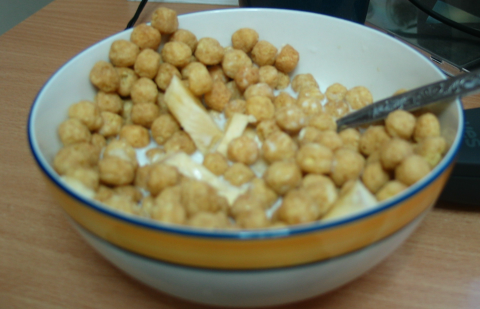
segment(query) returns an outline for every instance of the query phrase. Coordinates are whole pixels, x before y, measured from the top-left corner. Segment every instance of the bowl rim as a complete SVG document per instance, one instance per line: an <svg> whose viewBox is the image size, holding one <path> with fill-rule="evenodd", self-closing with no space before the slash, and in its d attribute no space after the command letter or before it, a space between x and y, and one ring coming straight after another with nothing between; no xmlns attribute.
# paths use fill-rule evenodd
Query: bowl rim
<svg viewBox="0 0 480 309"><path fill-rule="evenodd" d="M71 58L53 73L34 98L27 120L27 137L29 148L38 166L48 179L72 198L85 206L110 217L139 227L162 232L192 237L219 239L242 240L249 240L272 239L298 235L331 229L368 218L400 204L428 186L453 163L463 140L464 126L464 112L460 99L452 100L451 104L455 104L458 111L458 130L450 148L438 165L423 179L395 197L379 203L376 207L362 211L357 214L330 220L326 222L318 221L275 229L241 230L212 230L195 228L179 225L167 224L150 219L125 213L103 206L100 202L84 197L67 186L60 177L40 154L40 147L34 138L35 134L34 128L35 116L38 107L38 103L43 94L53 81L54 77L66 68L77 57L94 49L105 41L133 30L126 29L107 37L93 44ZM182 14L178 16L181 21L182 16L218 14L227 11L289 11L289 13L315 15L351 24L357 27L363 27L367 30L392 40L394 39L383 33L354 22L320 14L293 10L265 8L228 8ZM431 64L432 68L436 69L446 79L445 74L437 67ZM406 44L402 44L405 48L409 48L420 54L419 52Z"/></svg>

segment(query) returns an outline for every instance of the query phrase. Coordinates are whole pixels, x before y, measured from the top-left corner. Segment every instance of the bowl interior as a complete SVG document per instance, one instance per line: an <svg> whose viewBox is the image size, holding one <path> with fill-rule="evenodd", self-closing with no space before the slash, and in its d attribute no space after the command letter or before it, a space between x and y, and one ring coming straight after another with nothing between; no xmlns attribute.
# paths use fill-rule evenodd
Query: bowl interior
<svg viewBox="0 0 480 309"><path fill-rule="evenodd" d="M191 31L199 38L208 36L216 39L224 46L231 45L231 34L240 28L249 27L258 31L261 40L267 40L279 48L288 43L300 52L300 62L293 74L310 73L316 78L323 92L331 84L338 82L349 88L360 85L367 87L372 93L375 101L391 95L400 88L410 89L445 78L442 72L419 53L400 42L375 30L344 20L312 13L272 9L228 9L188 14L179 16L180 27ZM57 126L67 118L67 112L70 105L81 100L93 100L96 90L89 81L89 71L98 60L108 61L108 54L111 43L119 39L129 39L131 30L127 30L110 37L92 46L72 59L57 71L45 85L39 93L32 108L28 126L29 139L35 158L48 177L59 183L59 178L51 166L54 157L61 146L57 133ZM459 147L461 133L463 129L463 117L461 103L457 100L434 106L439 117L444 131L444 135L451 146L449 151L441 163L435 168L439 171L444 170L451 162ZM398 197L378 207L388 207L395 204L403 197L414 193L433 180L440 172L434 172Z"/></svg>

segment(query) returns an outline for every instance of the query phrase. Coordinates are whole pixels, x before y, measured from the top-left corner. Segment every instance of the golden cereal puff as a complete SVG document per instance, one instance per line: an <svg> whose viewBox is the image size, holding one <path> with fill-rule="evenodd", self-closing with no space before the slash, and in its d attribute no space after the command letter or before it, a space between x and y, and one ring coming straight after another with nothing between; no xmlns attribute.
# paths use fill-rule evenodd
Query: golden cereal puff
<svg viewBox="0 0 480 309"><path fill-rule="evenodd" d="M127 185L133 182L135 175L135 168L131 163L120 158L115 156L110 156L100 160L98 164L100 175L100 179L103 184L114 186Z"/></svg>
<svg viewBox="0 0 480 309"><path fill-rule="evenodd" d="M355 151L348 148L342 148L335 151L333 160L331 177L335 184L339 187L343 186L347 181L357 179L361 174L363 170L365 161L364 157L359 153Z"/></svg>
<svg viewBox="0 0 480 309"><path fill-rule="evenodd" d="M117 114L121 113L121 112L123 108L123 101L120 96L116 93L106 93L102 91L99 91L95 97L95 100L96 104L100 110L101 111L106 111L111 112Z"/></svg>
<svg viewBox="0 0 480 309"><path fill-rule="evenodd" d="M254 178L250 183L250 187L247 194L260 201L260 205L263 209L267 209L271 207L277 200L278 196L274 190L270 188L262 178Z"/></svg>
<svg viewBox="0 0 480 309"><path fill-rule="evenodd" d="M407 157L413 154L413 148L411 144L407 141L400 138L392 138L384 143L380 148L380 161L383 167L387 170L391 170L395 169L397 165L398 165Z"/></svg>
<svg viewBox="0 0 480 309"><path fill-rule="evenodd" d="M323 112L323 107L322 102L324 98L324 94L316 87L303 87L299 92L296 103L307 115L315 115Z"/></svg>
<svg viewBox="0 0 480 309"><path fill-rule="evenodd" d="M308 125L316 128L321 131L336 131L337 129L337 125L335 120L330 114L326 113L320 113L311 117L308 123Z"/></svg>
<svg viewBox="0 0 480 309"><path fill-rule="evenodd" d="M300 145L303 145L309 143L318 143L318 141L322 133L323 132L314 127L308 126L306 126L299 132L298 137L298 141Z"/></svg>
<svg viewBox="0 0 480 309"><path fill-rule="evenodd" d="M147 182L147 188L152 196L157 196L161 191L167 187L172 186L178 184L180 179L180 175L178 171L175 167L165 164L154 164L151 168L148 175Z"/></svg>
<svg viewBox="0 0 480 309"><path fill-rule="evenodd" d="M157 144L162 145L171 137L172 137L174 133L180 130L180 127L178 123L171 114L162 114L157 118L153 121L151 128L151 133L153 138Z"/></svg>
<svg viewBox="0 0 480 309"><path fill-rule="evenodd" d="M205 65L199 62L193 62L185 66L182 70L182 77L188 79L189 83L189 88L192 93L197 96L200 96L212 90L213 84L213 80L210 75Z"/></svg>
<svg viewBox="0 0 480 309"><path fill-rule="evenodd" d="M276 57L275 63L275 67L280 71L284 72L285 73L289 73L293 71L296 67L299 61L300 56L298 51L290 45L288 44L284 46L283 46L280 51Z"/></svg>
<svg viewBox="0 0 480 309"><path fill-rule="evenodd" d="M115 68L120 79L119 88L118 86L117 92L120 96L125 97L129 97L131 92L131 89L134 83L138 80L138 76L133 69L124 67L119 67Z"/></svg>
<svg viewBox="0 0 480 309"><path fill-rule="evenodd" d="M291 84L293 90L298 93L303 87L314 87L319 88L319 86L316 80L311 73L303 73L302 74L298 74L292 79Z"/></svg>
<svg viewBox="0 0 480 309"><path fill-rule="evenodd" d="M245 99L242 93L236 84L236 82L232 80L225 84L228 90L230 91L231 95L231 100L240 99ZM249 88L251 87L250 85Z"/></svg>
<svg viewBox="0 0 480 309"><path fill-rule="evenodd" d="M110 48L109 55L110 62L117 67L129 67L133 66L140 51L139 47L135 44L130 41L124 40L117 40L112 43Z"/></svg>
<svg viewBox="0 0 480 309"><path fill-rule="evenodd" d="M267 84L273 89L277 88L278 85L279 75L278 71L274 66L268 65L259 68L259 82L261 83L265 83Z"/></svg>
<svg viewBox="0 0 480 309"><path fill-rule="evenodd" d="M134 182L134 186L141 189L147 190L147 187L148 175L152 166L153 165L145 165L138 167L136 170Z"/></svg>
<svg viewBox="0 0 480 309"><path fill-rule="evenodd" d="M138 163L135 149L127 142L121 139L112 139L105 148L103 152L103 158L113 156L121 158L123 160L127 161L132 164L136 168L138 165Z"/></svg>
<svg viewBox="0 0 480 309"><path fill-rule="evenodd" d="M433 137L440 136L440 124L438 118L432 113L425 113L417 118L417 119L413 135L414 140L418 142L427 137Z"/></svg>
<svg viewBox="0 0 480 309"><path fill-rule="evenodd" d="M106 92L114 92L119 88L120 79L117 72L111 63L104 61L98 61L93 67L90 72L89 77L91 82L95 86L100 90Z"/></svg>
<svg viewBox="0 0 480 309"><path fill-rule="evenodd" d="M257 123L261 121L266 119L270 119L274 118L275 110L274 106L272 102L268 97L260 96L255 96L246 100L246 114L254 116L257 121Z"/></svg>
<svg viewBox="0 0 480 309"><path fill-rule="evenodd" d="M271 134L267 137L262 145L262 153L265 160L270 163L277 161L285 160L294 158L297 151L298 147L291 137L286 133L282 131L276 131Z"/></svg>
<svg viewBox="0 0 480 309"><path fill-rule="evenodd" d="M159 88L163 91L165 91L170 83L173 76L178 76L176 77L181 78L181 74L179 70L173 65L169 63L162 63L159 67L157 75L155 78L155 82Z"/></svg>
<svg viewBox="0 0 480 309"><path fill-rule="evenodd" d="M135 105L140 104L144 104L148 103L155 104L158 94L158 89L156 84L150 79L145 77L141 77L132 85L131 92L131 97L132 101Z"/></svg>
<svg viewBox="0 0 480 309"><path fill-rule="evenodd" d="M287 74L282 72L278 72L277 83L275 89L279 90L283 90L287 88L290 84L290 76Z"/></svg>
<svg viewBox="0 0 480 309"><path fill-rule="evenodd" d="M340 118L346 115L350 110L350 108L348 104L344 101L328 101L328 102L324 104L324 111L332 116L336 119Z"/></svg>
<svg viewBox="0 0 480 309"><path fill-rule="evenodd" d="M313 143L309 143L300 147L296 155L296 161L301 170L306 173L324 174L328 174L332 168L333 158L333 154L332 150L325 146L319 144Z"/></svg>
<svg viewBox="0 0 480 309"><path fill-rule="evenodd" d="M244 52L240 50L232 49L224 54L221 64L224 72L227 77L234 79L237 72L240 68L252 66L252 61L248 55Z"/></svg>
<svg viewBox="0 0 480 309"><path fill-rule="evenodd" d="M300 169L294 160L283 160L273 162L267 169L263 177L267 185L274 190L277 194L282 195L286 194L289 191L299 186L301 182L302 178L302 174Z"/></svg>
<svg viewBox="0 0 480 309"><path fill-rule="evenodd" d="M131 119L131 113L133 106L133 102L130 100L126 100L128 101L124 101L123 107L121 115L124 121L124 124L131 124L133 123Z"/></svg>
<svg viewBox="0 0 480 309"><path fill-rule="evenodd" d="M184 152L190 155L194 153L197 149L193 141L188 134L181 130L174 133L164 144L164 148L167 153L180 152Z"/></svg>
<svg viewBox="0 0 480 309"><path fill-rule="evenodd" d="M246 165L242 163L238 162L237 162L233 164L225 171L224 176L225 180L226 180L230 183L235 186L240 186L249 182L255 177L255 175L251 169Z"/></svg>
<svg viewBox="0 0 480 309"><path fill-rule="evenodd" d="M100 182L100 178L98 169L89 167L76 167L71 169L66 172L65 176L71 179L75 179L82 183L86 187L94 191L98 190Z"/></svg>
<svg viewBox="0 0 480 309"><path fill-rule="evenodd" d="M249 86L255 84L259 82L260 75L259 74L259 70L256 66L247 65L239 68L237 72L234 77L234 79L238 87L241 91L243 91Z"/></svg>
<svg viewBox="0 0 480 309"><path fill-rule="evenodd" d="M286 106L296 105L296 99L291 95L288 92L282 91L274 98L273 102L276 110L278 110Z"/></svg>
<svg viewBox="0 0 480 309"><path fill-rule="evenodd" d="M167 104L165 100L165 95L163 92L159 92L157 98L156 103L158 106L160 115L169 113L169 109Z"/></svg>
<svg viewBox="0 0 480 309"><path fill-rule="evenodd" d="M319 135L315 140L315 142L327 147L333 151L343 147L344 146L343 141L339 134L335 131L331 130L326 130L328 131L322 131Z"/></svg>
<svg viewBox="0 0 480 309"><path fill-rule="evenodd" d="M416 123L416 119L414 115L408 111L400 110L396 110L390 113L385 120L385 128L388 134L393 137L398 137L403 139L408 140L412 137L415 127Z"/></svg>
<svg viewBox="0 0 480 309"><path fill-rule="evenodd" d="M305 223L312 222L318 219L320 215L320 210L318 206L310 195L306 194L304 190L300 189L295 189L289 191L285 196L281 205L278 211L278 215L279 219L285 222L290 225L300 224Z"/></svg>
<svg viewBox="0 0 480 309"><path fill-rule="evenodd" d="M234 32L231 39L233 48L236 49L242 50L243 52L247 53L251 52L253 48L258 41L259 39L259 35L256 30L249 28L241 28Z"/></svg>
<svg viewBox="0 0 480 309"><path fill-rule="evenodd" d="M187 178L184 182L183 180L180 186L181 201L185 208L189 217L201 212L216 212L220 210L220 205L218 204L217 193L215 189L207 183L202 181Z"/></svg>
<svg viewBox="0 0 480 309"><path fill-rule="evenodd" d="M376 126L371 126L362 134L360 138L360 142L359 146L360 152L366 156L368 156L375 151L379 150L383 143L389 140L390 138L386 131L384 126L380 125L374 125Z"/></svg>
<svg viewBox="0 0 480 309"><path fill-rule="evenodd" d="M234 202L230 209L229 208L229 213L233 218L237 218L239 216L243 213L249 212L256 209L262 210L263 212L265 211L262 206L261 201L255 198L252 194L246 193L241 195L234 201Z"/></svg>
<svg viewBox="0 0 480 309"><path fill-rule="evenodd" d="M201 62L206 65L214 65L219 64L222 62L224 55L224 49L216 39L209 37L203 37L198 41L196 49L194 54L197 59Z"/></svg>
<svg viewBox="0 0 480 309"><path fill-rule="evenodd" d="M66 174L70 170L79 167L93 167L97 165L99 158L99 153L97 149L92 144L85 142L77 143L66 146L60 149L55 156L53 162L53 166L56 172L62 175Z"/></svg>
<svg viewBox="0 0 480 309"><path fill-rule="evenodd" d="M151 19L151 25L161 33L164 34L170 34L175 32L178 28L179 23L176 11L165 7L158 7L153 13Z"/></svg>
<svg viewBox="0 0 480 309"><path fill-rule="evenodd" d="M256 131L258 138L262 141L266 140L272 133L276 132L281 130L281 128L279 127L274 119L267 119L262 121L257 124Z"/></svg>
<svg viewBox="0 0 480 309"><path fill-rule="evenodd" d="M232 140L228 145L227 152L228 158L234 162L238 162L243 163L246 165L251 165L257 161L259 157L259 150L258 146L256 142L253 138L246 136L241 136Z"/></svg>
<svg viewBox="0 0 480 309"><path fill-rule="evenodd" d="M176 67L182 67L186 65L191 61L192 51L188 45L182 42L174 41L172 42L167 42L163 47L161 51L161 56L163 61L171 64Z"/></svg>
<svg viewBox="0 0 480 309"><path fill-rule="evenodd" d="M191 31L184 29L179 29L176 31L170 36L169 41L173 41L182 42L188 45L192 51L192 53L194 53L196 49L198 42L197 38Z"/></svg>
<svg viewBox="0 0 480 309"><path fill-rule="evenodd" d="M408 186L397 180L392 180L388 182L376 193L376 197L379 202L386 200L402 192L408 188Z"/></svg>
<svg viewBox="0 0 480 309"><path fill-rule="evenodd" d="M213 153L209 153L205 155L204 159L202 164L209 170L214 174L218 176L223 175L229 167L227 159L221 154L219 152L215 152Z"/></svg>
<svg viewBox="0 0 480 309"><path fill-rule="evenodd" d="M348 128L339 132L340 139L341 138L343 143L343 147L349 148L356 151L359 151L360 137L361 136L360 132L356 129L352 128Z"/></svg>
<svg viewBox="0 0 480 309"><path fill-rule="evenodd" d="M97 105L92 102L84 100L76 103L70 106L68 112L69 118L74 118L80 120L90 131L94 131L98 129L102 124L102 119L100 115L100 110Z"/></svg>
<svg viewBox="0 0 480 309"><path fill-rule="evenodd" d="M123 126L121 130L119 135L120 139L126 140L132 147L137 148L142 148L148 146L150 142L150 137L149 133L147 129L143 127L138 125L131 124Z"/></svg>
<svg viewBox="0 0 480 309"><path fill-rule="evenodd" d="M270 226L270 221L266 214L264 210L260 209L253 209L253 210L245 212L240 213L236 218L236 222L239 227L245 229L256 229L265 228Z"/></svg>
<svg viewBox="0 0 480 309"><path fill-rule="evenodd" d="M133 124L137 124L149 129L154 121L159 115L159 108L156 104L148 103L143 103L139 104L134 104L132 108L132 120Z"/></svg>
<svg viewBox="0 0 480 309"><path fill-rule="evenodd" d="M153 50L157 50L159 48L161 40L161 34L158 30L151 26L143 23L134 27L131 33L130 41L136 44L140 49L144 49L149 48Z"/></svg>
<svg viewBox="0 0 480 309"><path fill-rule="evenodd" d="M305 114L301 108L295 105L289 105L291 106L286 106L282 108L275 111L275 120L277 125L282 129L287 132L292 133L297 133L304 127L305 127L308 121L307 115Z"/></svg>
<svg viewBox="0 0 480 309"><path fill-rule="evenodd" d="M399 181L409 186L412 185L427 175L431 170L431 166L423 157L419 155L414 154L407 157L396 167L395 172L395 178Z"/></svg>
<svg viewBox="0 0 480 309"><path fill-rule="evenodd" d="M225 84L219 81L215 81L217 82L213 82L211 90L204 95L204 100L206 105L210 108L214 110L219 112L223 111L225 107L231 99L232 94Z"/></svg>
<svg viewBox="0 0 480 309"><path fill-rule="evenodd" d="M153 79L157 74L161 61L161 57L159 53L149 48L145 48L138 55L134 64L134 70L137 75L141 77L145 77L151 79Z"/></svg>
<svg viewBox="0 0 480 309"><path fill-rule="evenodd" d="M246 113L246 101L241 99L233 99L235 100L230 100L225 106L224 111L225 115L227 118L231 118L235 113L244 114Z"/></svg>
<svg viewBox="0 0 480 309"><path fill-rule="evenodd" d="M361 177L364 184L371 193L376 194L390 179L389 173L383 168L381 162L375 162L371 164L367 164L363 172Z"/></svg>
<svg viewBox="0 0 480 309"><path fill-rule="evenodd" d="M350 106L353 110L357 110L370 104L373 103L373 97L371 93L366 87L362 86L356 86L355 88L349 89L345 95L345 99L346 101Z"/></svg>
<svg viewBox="0 0 480 309"><path fill-rule="evenodd" d="M258 84L251 85L246 89L243 95L244 95L245 100L247 100L253 97L257 96L261 96L266 97L273 101L275 97L273 90L268 84L264 83L256 83Z"/></svg>
<svg viewBox="0 0 480 309"><path fill-rule="evenodd" d="M187 218L186 210L185 209L180 202L163 202L163 200L158 197L155 204L156 206L151 210L150 215L152 219L157 220L164 223L173 224L186 224Z"/></svg>
<svg viewBox="0 0 480 309"><path fill-rule="evenodd" d="M123 186L119 186L114 188L113 190L115 194L120 196L133 202L138 203L142 200L143 196L142 192L137 188L135 186L129 185L125 185Z"/></svg>
<svg viewBox="0 0 480 309"><path fill-rule="evenodd" d="M269 42L264 40L259 40L253 48L251 52L252 61L259 66L270 65L274 65L276 58L278 49L274 45Z"/></svg>
<svg viewBox="0 0 480 309"><path fill-rule="evenodd" d="M339 102L343 101L345 98L347 92L347 88L343 85L339 83L335 83L326 88L325 95L326 96L328 101Z"/></svg>
<svg viewBox="0 0 480 309"><path fill-rule="evenodd" d="M338 190L333 182L330 177L324 175L312 174L307 174L302 180L301 188L309 195L310 195L318 206L321 216L330 210L339 196Z"/></svg>
<svg viewBox="0 0 480 309"><path fill-rule="evenodd" d="M90 142L91 138L91 133L87 126L78 119L72 118L64 121L59 125L58 129L58 133L61 141L63 145L68 145L83 142Z"/></svg>
<svg viewBox="0 0 480 309"><path fill-rule="evenodd" d="M416 148L415 147L415 152L425 158L425 160L429 163L432 168L436 166L440 161L442 159L447 147L446 139L441 136L431 136L422 139L418 144Z"/></svg>
<svg viewBox="0 0 480 309"><path fill-rule="evenodd" d="M99 153L101 152L101 151L107 144L105 137L97 133L93 133L92 136L91 140L91 144L96 147Z"/></svg>
<svg viewBox="0 0 480 309"><path fill-rule="evenodd" d="M226 83L230 80L229 79L225 74L221 65L219 64L215 65L211 65L207 67L210 75L211 75L213 81L220 81L224 83Z"/></svg>

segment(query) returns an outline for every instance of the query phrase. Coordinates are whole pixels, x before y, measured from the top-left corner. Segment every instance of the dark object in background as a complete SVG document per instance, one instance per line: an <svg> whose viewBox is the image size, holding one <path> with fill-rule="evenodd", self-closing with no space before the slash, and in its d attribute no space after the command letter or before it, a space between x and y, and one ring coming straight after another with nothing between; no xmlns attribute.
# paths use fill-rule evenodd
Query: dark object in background
<svg viewBox="0 0 480 309"><path fill-rule="evenodd" d="M292 0L239 0L240 7L256 7L279 8L289 9L312 12L328 15L364 24L369 6L369 0Z"/></svg>
<svg viewBox="0 0 480 309"><path fill-rule="evenodd" d="M442 201L473 205L480 205L480 108L465 110L465 131L461 147L458 153L457 161L454 167L451 175L438 200Z"/></svg>

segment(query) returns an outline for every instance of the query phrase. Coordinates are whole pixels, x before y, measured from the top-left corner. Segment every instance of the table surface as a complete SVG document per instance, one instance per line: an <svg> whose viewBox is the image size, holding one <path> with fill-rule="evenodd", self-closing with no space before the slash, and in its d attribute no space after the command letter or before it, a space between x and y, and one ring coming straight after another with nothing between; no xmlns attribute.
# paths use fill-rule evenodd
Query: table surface
<svg viewBox="0 0 480 309"><path fill-rule="evenodd" d="M53 308L207 308L203 306L182 301L149 288L125 275L105 260L83 241L71 227L59 205L47 191L46 184L30 153L26 138L26 122L29 110L37 93L50 76L64 63L90 45L122 30L133 15L139 3L122 0L56 0L0 37L0 122L1 126L0 161L0 195L4 197L0 207L0 308ZM411 237L385 261L362 277L327 295L279 308L438 308L480 308L480 208L442 203L438 203ZM223 8L219 6L193 4L161 4L176 10L180 14L196 11ZM480 107L480 95L463 98L465 108ZM157 3L148 3L138 22L147 22Z"/></svg>

